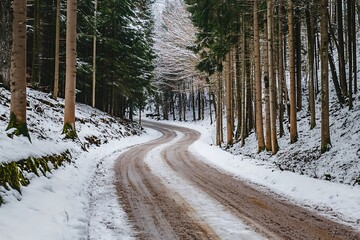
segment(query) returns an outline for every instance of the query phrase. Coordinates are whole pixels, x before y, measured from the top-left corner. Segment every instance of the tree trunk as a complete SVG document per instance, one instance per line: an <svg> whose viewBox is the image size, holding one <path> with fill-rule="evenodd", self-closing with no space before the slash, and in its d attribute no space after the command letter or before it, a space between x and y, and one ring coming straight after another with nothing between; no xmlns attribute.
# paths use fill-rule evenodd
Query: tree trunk
<svg viewBox="0 0 360 240"><path fill-rule="evenodd" d="M301 66L302 59L301 54L301 15L300 17L301 11L297 9L295 11L296 15L295 20L295 62L296 70L295 68L296 76L296 110L301 112L302 108L302 85L301 80L302 76L301 71L302 67Z"/></svg>
<svg viewBox="0 0 360 240"><path fill-rule="evenodd" d="M330 67L333 81L335 88L336 93L339 101L342 105L343 103L344 105L345 101L342 95L340 86L337 75L336 70L335 64L334 61L332 54L332 47L330 47L330 51L328 56L329 62Z"/></svg>
<svg viewBox="0 0 360 240"><path fill-rule="evenodd" d="M76 137L75 122L75 109L76 87L76 41L77 33L76 35L77 17L77 0L68 0L67 5L67 13L66 48L66 78L65 101L64 124L63 134L64 132L67 138L72 138L72 139Z"/></svg>
<svg viewBox="0 0 360 240"><path fill-rule="evenodd" d="M21 135L26 136L30 140L29 134L26 121L26 52L26 14L27 8L26 1L18 0L13 0L13 30L12 35L13 39L12 43L11 64L11 69L10 82L11 86L10 119L7 129L16 128L15 135Z"/></svg>
<svg viewBox="0 0 360 240"><path fill-rule="evenodd" d="M198 120L201 120L201 99L202 95L201 97L201 92L199 84L198 83L197 96L197 100L198 110L197 108L198 112Z"/></svg>
<svg viewBox="0 0 360 240"><path fill-rule="evenodd" d="M306 11L306 19L308 38L308 54L309 76L308 88L309 94L309 100L310 122L310 129L312 129L316 126L315 105L314 81L314 56L315 34L315 29L316 19L314 15L314 13L312 9L314 6L312 5L308 5Z"/></svg>
<svg viewBox="0 0 360 240"><path fill-rule="evenodd" d="M282 2L283 1L279 0L278 5L278 11L279 15L278 20L278 40L279 44L278 49L279 49L278 68L278 98L279 120L279 135L281 138L284 134L284 128L283 124L284 118L284 106L283 99L284 93L285 73L283 55L284 55L283 50L283 43L282 22Z"/></svg>
<svg viewBox="0 0 360 240"><path fill-rule="evenodd" d="M265 108L265 144L267 152L272 150L271 135L271 127L270 106L270 99L269 78L269 53L268 46L267 42L265 42L264 53L264 88ZM266 41L268 38L268 34L267 19L264 20L265 24L265 35Z"/></svg>
<svg viewBox="0 0 360 240"><path fill-rule="evenodd" d="M57 0L56 3L56 27L55 46L55 62L54 79L54 83L53 98L56 100L58 96L59 88L59 66L60 40L60 13L61 3L60 5L61 0Z"/></svg>
<svg viewBox="0 0 360 240"><path fill-rule="evenodd" d="M348 93L349 99L348 103L349 105L349 109L350 111L353 107L352 98L352 93L353 73L353 46L352 48L353 40L353 25L352 27L353 19L353 15L352 17L353 12L352 9L354 0L349 0L347 1L348 21L348 49L349 69L348 67L349 75L349 82Z"/></svg>
<svg viewBox="0 0 360 240"><path fill-rule="evenodd" d="M217 85L218 83L217 90L217 104L216 127L216 145L220 146L223 140L222 137L222 99L221 95L222 87L221 74L219 71L217 74Z"/></svg>
<svg viewBox="0 0 360 240"><path fill-rule="evenodd" d="M339 70L339 74L341 90L343 96L347 96L347 86L346 79L345 64L344 45L344 41L343 30L344 32L343 25L343 6L342 8L343 1L341 0L337 0L337 21L338 35L338 39L339 43L338 46Z"/></svg>
<svg viewBox="0 0 360 240"><path fill-rule="evenodd" d="M94 25L93 44L93 63L92 82L92 107L95 108L96 104L96 59L97 35L97 0L94 0Z"/></svg>
<svg viewBox="0 0 360 240"><path fill-rule="evenodd" d="M40 44L41 46L40 35L41 34L40 27L40 9L41 5L40 0L34 0L34 8L33 6L34 12L34 17L33 36L32 57L32 75L31 73L32 81L32 85L37 87L40 86L40 53L41 49Z"/></svg>
<svg viewBox="0 0 360 240"><path fill-rule="evenodd" d="M230 147L233 143L233 131L231 122L232 120L232 95L231 78L230 69L231 55L231 51L227 53L225 63L225 88L226 94L226 118L227 138L227 143Z"/></svg>
<svg viewBox="0 0 360 240"><path fill-rule="evenodd" d="M258 144L258 152L265 151L264 134L263 130L262 97L262 87L261 74L260 51L260 40L259 31L258 8L258 1L254 0L253 12L254 18L254 48L255 70L255 103L256 125L256 129Z"/></svg>
<svg viewBox="0 0 360 240"><path fill-rule="evenodd" d="M321 29L321 91L322 95L321 100L322 105L321 118L321 152L324 153L330 148L331 144L330 140L329 117L329 97L328 74L328 11L328 0L321 0L321 21L320 25Z"/></svg>
<svg viewBox="0 0 360 240"><path fill-rule="evenodd" d="M289 44L289 57L290 79L290 143L294 143L297 142L298 138L297 127L297 120L296 99L296 89L295 72L294 63L295 65L294 50L294 37L293 16L293 7L292 0L288 0L288 10L287 8L288 13L288 17L289 37L288 36Z"/></svg>
<svg viewBox="0 0 360 240"><path fill-rule="evenodd" d="M11 10L12 9L11 4L12 0L2 0L0 3L0 34L1 32L0 41L0 53L1 51L0 58L0 83L3 83L6 88L10 88L10 79L11 57L11 50L12 24L13 18Z"/></svg>
<svg viewBox="0 0 360 240"><path fill-rule="evenodd" d="M271 135L271 144L272 154L275 155L278 151L279 148L277 139L276 120L277 115L276 106L276 81L274 71L274 54L273 56L274 48L274 35L273 31L274 27L274 19L273 15L274 7L274 0L268 0L267 3L267 17L268 39L267 40L268 48L269 74L269 79L270 101L270 113Z"/></svg>
<svg viewBox="0 0 360 240"><path fill-rule="evenodd" d="M241 72L240 49L240 42L241 38L239 38L239 42L237 47L236 48L236 94L237 122L237 127L235 137L236 140L240 140L239 139L241 135L241 129L242 123L241 125L242 119L242 87L241 76Z"/></svg>
<svg viewBox="0 0 360 240"><path fill-rule="evenodd" d="M191 94L192 100L191 102L192 106L193 120L195 123L196 119L196 115L195 102L195 96L194 83L192 79L192 89Z"/></svg>
<svg viewBox="0 0 360 240"><path fill-rule="evenodd" d="M354 89L351 88L351 91L354 91L354 93L357 93L357 42L356 23L356 16L355 1L353 1L352 4L352 20L351 24L352 28L352 42L353 66L353 83ZM352 98L351 100L351 106L353 103ZM351 92L351 98L353 94Z"/></svg>
<svg viewBox="0 0 360 240"><path fill-rule="evenodd" d="M247 86L246 88L247 83L246 78L246 39L245 24L243 20L243 29L242 56L242 71L243 69L242 76L242 102L242 110L241 133L241 146L244 146L245 144L245 139L247 136L246 117L247 110L246 112L247 101L246 94Z"/></svg>

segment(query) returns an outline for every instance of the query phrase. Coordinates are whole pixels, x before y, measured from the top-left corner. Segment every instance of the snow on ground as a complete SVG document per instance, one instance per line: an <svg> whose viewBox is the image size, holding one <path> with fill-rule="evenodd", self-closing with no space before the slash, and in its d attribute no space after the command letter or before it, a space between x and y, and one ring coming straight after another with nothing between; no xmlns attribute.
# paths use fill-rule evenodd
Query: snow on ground
<svg viewBox="0 0 360 240"><path fill-rule="evenodd" d="M30 185L26 187L21 187L22 196L16 190L10 191L0 188L0 193L6 202L0 208L0 239L13 240L41 240L108 239L131 239L133 233L125 213L121 207L113 184L114 176L113 165L118 155L127 148L159 137L159 133L150 131L139 136L141 131L138 125L123 121L112 117L103 112L82 104L77 104L76 113L76 126L79 140L75 142L71 141L65 141L61 133L63 114L63 98L56 101L44 93L28 89L28 126L32 140L32 144L24 137L9 138L5 130L8 122L10 92L0 87L0 163L20 160L31 156L36 157L60 153L66 150L70 150L72 157L72 162L66 164L50 174L38 178L33 174L28 174ZM85 146L87 151L82 150Z"/></svg>
<svg viewBox="0 0 360 240"><path fill-rule="evenodd" d="M0 225L1 239L14 240L25 239L29 240L98 239L110 240L115 239L131 239L133 233L125 213L120 206L113 183L114 179L113 165L118 155L128 147L157 138L159 134L154 133L141 136L126 137L126 141L120 140L113 140L99 148L94 148L80 155L75 163L62 167L51 175L34 179L28 187L22 187L22 201L12 201L0 207Z"/></svg>
<svg viewBox="0 0 360 240"><path fill-rule="evenodd" d="M212 130L212 126L205 122L190 123L165 121L166 123L190 128L201 132L201 139L190 146L190 150L202 158L206 162L222 170L227 172L237 178L250 182L265 191L281 195L290 200L309 208L314 209L325 216L350 225L360 230L360 197L360 187L331 182L312 178L308 176L286 171L281 171L271 162L266 162L243 155L234 155L218 147L213 145Z"/></svg>
<svg viewBox="0 0 360 240"><path fill-rule="evenodd" d="M139 134L139 129L126 123L122 124L104 113L81 104L77 104L77 128L80 140L89 152L81 151L81 144L63 140L61 135L63 107L63 100L54 101L44 93L29 90L28 122L33 144L29 144L28 140L22 137L8 138L6 129L9 101L9 92L0 87L0 162L7 162L31 156L40 156L51 153L59 153L69 148L74 158L72 163L64 166L45 177L32 177L30 186L22 188L22 196L15 191L5 196L6 203L0 207L0 225L1 239L14 240L27 239L31 240L54 239L132 239L133 230L118 200L114 186L114 173L113 166L117 156L128 147L159 137L159 133L147 128L147 134L118 139L120 137ZM277 159L264 153L255 158L252 152L256 147L255 141L249 138L247 145L250 153L246 156L239 150L239 155L233 155L213 145L214 128L205 121L200 123L184 123L166 122L195 129L201 132L201 139L190 147L193 152L203 157L203 160L237 177L253 183L264 190L282 195L293 201L314 209L331 218L336 217L358 228L360 223L360 187L321 180L279 169L276 164ZM253 234L244 227L235 232L230 231L233 218L213 200L177 176L168 176L168 169L163 162L154 162L147 160L152 170L165 178L173 177L168 186L184 197L194 208L199 213L199 217L209 223L220 236L227 236L234 234ZM356 146L349 143L360 144L356 139L359 135L359 105L356 105L354 111L347 113L343 108L336 111L338 118L333 118L332 124L333 149L319 160L319 169L325 173L330 169L330 165L337 161L348 164L348 157L356 157ZM316 129L308 134L303 118L299 129L304 139L300 140L306 147L311 145L307 140L318 134ZM90 137L102 144L99 148L91 144ZM208 207L212 208L215 215L209 214ZM281 146L285 146L285 140L280 140ZM341 172L340 176L334 175L335 179L341 177ZM152 151L157 154L157 148ZM356 163L349 166L358 166ZM345 124L347 128L341 128Z"/></svg>

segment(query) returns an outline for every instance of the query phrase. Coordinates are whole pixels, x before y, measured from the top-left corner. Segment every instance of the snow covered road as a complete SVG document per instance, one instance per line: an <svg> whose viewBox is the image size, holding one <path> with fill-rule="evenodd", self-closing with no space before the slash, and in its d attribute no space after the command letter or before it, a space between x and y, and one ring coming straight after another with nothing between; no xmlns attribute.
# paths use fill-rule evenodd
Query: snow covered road
<svg viewBox="0 0 360 240"><path fill-rule="evenodd" d="M162 132L163 136L159 139L150 143L136 147L121 155L116 166L116 172L118 187L118 192L125 205L126 211L137 227L139 239L259 239L263 237L273 239L360 239L360 233L353 230L349 227L317 215L314 211L297 206L274 194L265 193L252 185L208 165L189 151L188 147L200 137L199 132L185 128L156 123L147 123L147 126Z"/></svg>

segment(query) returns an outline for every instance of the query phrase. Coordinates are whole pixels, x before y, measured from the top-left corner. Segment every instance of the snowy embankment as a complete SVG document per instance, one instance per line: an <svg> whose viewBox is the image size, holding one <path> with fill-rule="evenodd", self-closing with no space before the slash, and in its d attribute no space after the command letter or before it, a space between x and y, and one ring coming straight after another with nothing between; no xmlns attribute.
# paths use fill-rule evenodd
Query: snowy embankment
<svg viewBox="0 0 360 240"><path fill-rule="evenodd" d="M14 240L27 239L31 240L52 239L116 239L120 234L125 239L129 239L133 234L125 214L120 205L113 182L113 165L120 152L134 145L151 140L158 137L157 133L144 133L140 137L141 129L138 125L113 118L105 113L82 104L78 104L76 111L77 121L76 125L79 138L78 142L66 141L61 134L64 102L61 98L57 101L50 98L47 94L28 89L28 126L31 136L32 144L24 137L9 138L5 129L8 122L10 92L0 87L0 163L15 161L30 157L41 157L51 154L57 154L69 149L72 156L71 162L43 176L37 177L33 174L26 175L30 180L30 185L26 187L21 187L21 195L15 190L7 191L1 187L0 192L5 202L0 208L0 225L1 239Z"/></svg>

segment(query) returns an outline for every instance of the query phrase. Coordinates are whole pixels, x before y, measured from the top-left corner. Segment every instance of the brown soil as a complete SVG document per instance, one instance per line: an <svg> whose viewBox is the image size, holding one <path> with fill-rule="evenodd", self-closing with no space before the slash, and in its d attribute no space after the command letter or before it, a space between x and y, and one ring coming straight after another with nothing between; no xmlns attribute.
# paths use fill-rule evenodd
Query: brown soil
<svg viewBox="0 0 360 240"><path fill-rule="evenodd" d="M152 142L134 147L120 156L115 166L117 179L116 186L121 200L129 217L137 228L139 239L219 239L210 227L196 217L196 213L188 203L176 193L166 188L159 178L152 173L143 161L146 154L155 147L168 142L177 136L175 131L183 132L184 137L170 146L163 149L161 154L166 163L178 174L190 181L197 187L219 202L260 234L269 239L342 239L351 240L360 239L360 233L349 227L320 216L316 212L293 204L274 194L264 193L255 186L244 181L236 178L206 164L188 151L188 146L198 139L200 135L197 131L158 123L147 123L147 127L151 127L164 134L161 138Z"/></svg>

